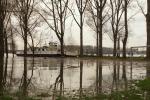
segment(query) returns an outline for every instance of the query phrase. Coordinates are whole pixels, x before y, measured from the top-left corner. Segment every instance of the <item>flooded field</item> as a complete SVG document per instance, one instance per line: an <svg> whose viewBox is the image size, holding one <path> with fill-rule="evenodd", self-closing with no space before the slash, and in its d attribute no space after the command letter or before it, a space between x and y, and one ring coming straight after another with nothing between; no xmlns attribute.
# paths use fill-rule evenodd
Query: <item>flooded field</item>
<svg viewBox="0 0 150 100"><path fill-rule="evenodd" d="M82 95L86 94L107 93L109 94L110 92L124 89L128 87L127 85L133 80L137 80L147 78L145 77L150 77L150 63L145 61L132 61L110 60L98 60L90 58L85 59L73 58L27 58L27 68L24 67L24 58L15 56L14 58L10 57L5 61L5 65L7 69L4 76L5 80L6 89L4 89L10 92L8 93L16 93L21 89L22 89L30 96L36 97L38 98L42 98L42 100L49 100L54 99L56 95L59 96L64 95L70 97L79 97Z"/></svg>

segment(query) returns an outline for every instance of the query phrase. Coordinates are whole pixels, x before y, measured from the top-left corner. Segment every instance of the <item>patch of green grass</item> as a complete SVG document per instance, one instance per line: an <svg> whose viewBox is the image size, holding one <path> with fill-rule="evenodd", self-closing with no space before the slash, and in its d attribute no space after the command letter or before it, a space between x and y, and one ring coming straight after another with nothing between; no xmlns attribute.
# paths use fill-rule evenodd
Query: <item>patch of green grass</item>
<svg viewBox="0 0 150 100"><path fill-rule="evenodd" d="M58 100L69 100L67 97L59 96L55 99Z"/></svg>
<svg viewBox="0 0 150 100"><path fill-rule="evenodd" d="M136 85L140 90L150 92L150 79L148 77L147 79L141 80L139 80L136 84Z"/></svg>
<svg viewBox="0 0 150 100"><path fill-rule="evenodd" d="M0 100L16 100L14 99L10 96L4 95L6 96L0 96Z"/></svg>

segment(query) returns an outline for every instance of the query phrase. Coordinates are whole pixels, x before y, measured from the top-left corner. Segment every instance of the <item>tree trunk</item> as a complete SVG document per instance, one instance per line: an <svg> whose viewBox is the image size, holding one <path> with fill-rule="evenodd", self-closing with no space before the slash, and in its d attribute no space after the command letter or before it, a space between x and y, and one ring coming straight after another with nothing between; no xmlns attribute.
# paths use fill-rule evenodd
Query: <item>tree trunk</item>
<svg viewBox="0 0 150 100"><path fill-rule="evenodd" d="M96 50L97 52L97 56L99 56L99 17L97 17L97 26L96 27L97 33L97 37L96 42L97 50ZM99 15L99 11L97 7L97 16Z"/></svg>
<svg viewBox="0 0 150 100"><path fill-rule="evenodd" d="M15 46L13 33L11 28L11 40L12 52L14 58L15 50Z"/></svg>
<svg viewBox="0 0 150 100"><path fill-rule="evenodd" d="M148 8L147 12L148 10L146 18L147 24L147 58L150 59L150 0L147 0L147 8L148 6L147 10Z"/></svg>
<svg viewBox="0 0 150 100"><path fill-rule="evenodd" d="M4 40L3 27L3 21L0 21L0 96L2 94L3 90L3 72L4 68L3 70L4 66Z"/></svg>
<svg viewBox="0 0 150 100"><path fill-rule="evenodd" d="M26 96L27 94L27 42L28 38L27 40L28 34L28 20L27 15L25 15L24 24L25 25L24 30L24 67L23 80L23 87L22 85L23 89L23 95Z"/></svg>
<svg viewBox="0 0 150 100"><path fill-rule="evenodd" d="M97 28L97 33L96 42L96 47L97 45L96 50L97 48L96 52L98 57L99 55L99 38L98 27Z"/></svg>
<svg viewBox="0 0 150 100"><path fill-rule="evenodd" d="M125 11L124 15L125 21L125 34L123 42L123 58L126 58L126 47L128 36L128 19L127 17L128 15L127 16L128 12L127 6L128 4L127 0L123 0L125 1L125 9L124 7Z"/></svg>
<svg viewBox="0 0 150 100"><path fill-rule="evenodd" d="M117 43L117 42L115 38L114 39L114 44L113 53L113 57L116 57Z"/></svg>
<svg viewBox="0 0 150 100"><path fill-rule="evenodd" d="M62 27L64 26L63 19L63 14L60 14L60 18L61 32L61 37L60 35L61 39L60 40L61 44L60 42L61 46L61 55L63 58L64 54L64 29L66 29ZM60 12L62 13L63 12L62 9L62 1L60 0Z"/></svg>
<svg viewBox="0 0 150 100"><path fill-rule="evenodd" d="M6 31L5 34L5 50L6 56L8 59L8 40L6 35Z"/></svg>
<svg viewBox="0 0 150 100"><path fill-rule="evenodd" d="M63 36L60 41L61 41L60 43L61 45L61 49L60 47L61 51L61 56L64 56L64 41Z"/></svg>
<svg viewBox="0 0 150 100"><path fill-rule="evenodd" d="M80 29L80 57L84 56L83 55L83 15L84 14L80 13L80 26L81 24Z"/></svg>
<svg viewBox="0 0 150 100"><path fill-rule="evenodd" d="M102 23L103 19L102 12L102 7L100 11L100 17L99 15L100 20L100 24L99 29L100 27L99 40L99 56L102 57L103 55L102 40L103 30L103 21Z"/></svg>
<svg viewBox="0 0 150 100"><path fill-rule="evenodd" d="M126 58L126 42L123 42L123 58Z"/></svg>
<svg viewBox="0 0 150 100"><path fill-rule="evenodd" d="M24 55L26 58L27 54L27 32L25 32L24 37Z"/></svg>
<svg viewBox="0 0 150 100"><path fill-rule="evenodd" d="M117 46L117 57L120 57L120 37L118 37Z"/></svg>
<svg viewBox="0 0 150 100"><path fill-rule="evenodd" d="M1 0L0 3L0 97L3 93L3 84L4 70L4 35L5 37L4 32L4 24L5 14L5 10L4 6L6 6L4 2L4 0Z"/></svg>

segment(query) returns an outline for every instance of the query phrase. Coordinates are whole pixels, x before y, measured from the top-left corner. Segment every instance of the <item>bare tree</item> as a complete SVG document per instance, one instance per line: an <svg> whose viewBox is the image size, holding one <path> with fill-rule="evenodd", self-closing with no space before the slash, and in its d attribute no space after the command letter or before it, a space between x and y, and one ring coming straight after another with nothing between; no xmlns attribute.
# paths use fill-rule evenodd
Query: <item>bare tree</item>
<svg viewBox="0 0 150 100"><path fill-rule="evenodd" d="M125 12L124 13L125 27L125 36L123 40L123 57L126 58L126 47L128 36L128 23L127 18L128 20L127 16L128 18L128 3L129 1L128 0L124 0L124 8Z"/></svg>
<svg viewBox="0 0 150 100"><path fill-rule="evenodd" d="M22 83L23 81L22 87L23 95L27 95L27 84L28 86L27 77L27 60L26 55L27 57L28 42L28 37L31 31L30 28L31 27L30 24L30 20L32 15L34 11L35 3L36 5L35 0L16 0L15 3L16 1L16 5L15 12L16 10L15 14L17 17L18 18L21 32L24 42L24 68L23 79Z"/></svg>
<svg viewBox="0 0 150 100"><path fill-rule="evenodd" d="M150 1L149 0L145 0L147 1L147 15L145 12L144 7L140 4L144 2L138 2L140 1L136 0L137 2L137 4L140 9L142 13L145 17L146 19L147 33L147 46L146 50L147 48L146 52L146 56L149 60L150 58Z"/></svg>
<svg viewBox="0 0 150 100"><path fill-rule="evenodd" d="M124 0L124 20L125 26L124 24L125 28L125 33L122 41L123 45L123 58L126 58L126 47L129 33L128 26L128 8L132 0ZM131 17L132 19L132 16Z"/></svg>
<svg viewBox="0 0 150 100"><path fill-rule="evenodd" d="M4 68L3 70L4 58L4 40L5 34L4 29L5 31L4 23L5 25L5 19L7 15L7 11L5 10L7 10L7 6L8 2L7 0L1 0L0 3L0 92L2 92L3 88L3 72Z"/></svg>
<svg viewBox="0 0 150 100"><path fill-rule="evenodd" d="M42 1L48 9L49 11L44 10L45 13L50 17L52 17L52 20L50 20L54 22L52 23L51 23L41 14L40 14L46 22L50 28L54 31L57 36L58 40L59 38L60 43L61 55L64 56L64 38L65 30L67 15L67 11L69 0L52 0L50 1L50 5L49 5L43 0Z"/></svg>
<svg viewBox="0 0 150 100"><path fill-rule="evenodd" d="M5 50L4 50L6 54L7 59L8 57L8 46L9 44L8 43L10 39L10 33L9 35L10 31L10 23L11 19L10 21L11 17L11 13L8 13L7 11L7 15L5 19L5 21L4 25L5 23L4 28L4 38L5 44L4 42L5 48Z"/></svg>
<svg viewBox="0 0 150 100"><path fill-rule="evenodd" d="M75 0L77 8L79 13L80 21L77 20L77 18L74 13L72 9L71 11L70 7L69 9L75 21L79 27L80 29L80 55L82 58L83 54L83 33L84 19L84 13L87 6L89 0Z"/></svg>
<svg viewBox="0 0 150 100"><path fill-rule="evenodd" d="M121 0L110 0L111 14L111 25L113 34L114 48L113 52L113 56L116 57L117 52L117 41L120 45L120 34L119 33L121 29L122 31L122 27L120 27L121 25L121 21L123 14L124 11L122 7L123 1ZM118 47L120 46L118 45Z"/></svg>
<svg viewBox="0 0 150 100"><path fill-rule="evenodd" d="M105 17L109 14L108 13L104 13L106 5L107 0L90 0L89 2L88 11L91 13L94 24L96 28L96 34L97 34L96 36L97 40L96 38L97 50L97 55L101 57L103 56L103 49L102 51L103 45L102 47L103 43L103 28L104 24L108 21L109 18L107 18Z"/></svg>

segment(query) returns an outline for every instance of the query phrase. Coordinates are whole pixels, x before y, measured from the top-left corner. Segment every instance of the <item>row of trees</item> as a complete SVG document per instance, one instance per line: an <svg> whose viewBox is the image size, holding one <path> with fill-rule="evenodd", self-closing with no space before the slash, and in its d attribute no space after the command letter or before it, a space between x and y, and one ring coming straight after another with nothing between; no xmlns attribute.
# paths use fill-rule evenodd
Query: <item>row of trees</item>
<svg viewBox="0 0 150 100"><path fill-rule="evenodd" d="M7 25L11 26L11 31L14 33L18 33L22 38L24 42L24 53L26 56L28 46L33 47L35 46L34 36L33 35L36 31L37 26L38 28L40 24L42 19L46 22L51 30L53 30L57 37L60 42L61 48L61 54L63 57L64 53L64 37L66 30L66 26L67 18L71 16L79 27L80 33L80 56L83 56L83 43L84 23L86 19L87 18L89 22L87 24L95 31L96 35L97 56L103 57L103 37L105 33L109 34L111 39L112 39L114 46L113 55L114 57L118 56L119 58L120 54L121 53L117 53L121 50L120 44L122 41L123 47L123 56L125 59L126 55L126 50L128 38L129 34L128 23L131 17L128 15L129 11L129 8L134 1L132 0L76 0L72 1L66 0L51 0L43 1L45 0L40 1L30 0L14 0L13 3L13 8L9 9L8 8L7 4L11 4L6 2L8 0L1 0L0 7L1 7L0 14L0 40L1 46L0 51L0 55L3 59L4 56L4 49L7 42L4 41L7 36L8 32ZM147 57L150 58L150 33L149 16L150 10L149 8L150 4L148 0L147 0L148 8L146 16L147 26ZM12 25L11 20L11 19L15 17L16 22L14 23L17 25ZM40 4L45 7L42 9L43 8L38 8L37 5L41 5ZM29 41L29 37L30 38L32 42L31 44L33 45L30 45ZM112 28L110 30L105 28L107 27L105 26L110 27ZM72 3L77 4L73 6L75 8L72 8ZM91 17L86 17L86 16L90 16ZM8 50L6 49L5 49L6 52Z"/></svg>
<svg viewBox="0 0 150 100"><path fill-rule="evenodd" d="M42 0L42 2L48 9L49 10L44 9L44 13L48 15L48 16L52 18L53 22L49 21L43 16L42 16L49 26L56 34L60 42L61 46L61 54L64 55L64 38L63 38L66 31L65 29L66 23L65 23L68 17L68 16L72 15L73 18L79 28L80 32L80 56L83 56L83 39L84 35L83 34L84 22L85 18L88 18L86 16L90 16L88 19L88 22L90 18L91 22L86 23L95 31L96 35L97 57L98 56L103 57L103 36L106 31L107 33L107 34L111 34L111 38L113 42L114 46L113 55L115 58L116 56L120 57L120 49L121 51L120 42L122 42L123 46L122 48L123 52L123 57L126 58L126 51L129 33L129 31L128 27L129 21L136 13L135 14L130 16L128 15L129 11L128 9L132 4L132 3L136 1L130 0L82 0L77 0L73 1L63 0L64 1L55 0L47 1L47 2ZM107 25L107 27L111 26L111 30L107 32L105 29ZM76 4L75 8L70 8L71 3L72 3ZM149 51L149 46L147 46L147 52ZM148 56L149 58L149 53L147 53L147 58ZM146 40L149 41L149 38ZM110 25L107 23L111 23Z"/></svg>

